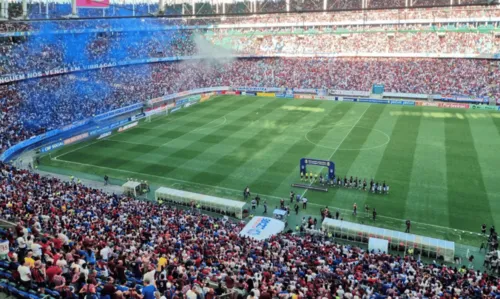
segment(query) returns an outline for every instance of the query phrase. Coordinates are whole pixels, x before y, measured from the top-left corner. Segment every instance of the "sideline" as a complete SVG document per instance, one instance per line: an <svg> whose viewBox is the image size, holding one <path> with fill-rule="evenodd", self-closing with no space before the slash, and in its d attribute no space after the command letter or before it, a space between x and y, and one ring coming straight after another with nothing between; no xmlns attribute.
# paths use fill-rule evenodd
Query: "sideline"
<svg viewBox="0 0 500 299"><path fill-rule="evenodd" d="M145 177L150 177L159 178L163 180L168 180L180 183L195 185L206 187L213 189L217 189L229 191L239 193L241 193L241 190L219 186L216 186L173 178L147 174L126 170L95 165L63 160L56 160L60 162L102 169L115 171L137 175ZM458 235L458 233L468 233L472 235L481 235L480 233L463 230L460 230L449 227L414 221L411 222L421 227L428 226L439 229L452 234ZM377 215L377 218L388 219L403 224L405 220L388 216L381 215ZM277 202L286 197L280 197L266 194L258 193L262 197L272 199ZM351 210L336 207L330 204L327 206L340 211L351 213ZM324 207L324 204L310 203L308 201L308 205L313 206L320 207Z"/></svg>

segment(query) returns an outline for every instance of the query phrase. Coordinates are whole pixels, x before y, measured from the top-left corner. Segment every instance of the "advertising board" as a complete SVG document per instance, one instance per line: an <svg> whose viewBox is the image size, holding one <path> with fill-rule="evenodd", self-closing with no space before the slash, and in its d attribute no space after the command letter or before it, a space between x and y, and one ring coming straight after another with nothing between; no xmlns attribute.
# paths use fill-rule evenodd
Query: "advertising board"
<svg viewBox="0 0 500 299"><path fill-rule="evenodd" d="M264 97L275 97L275 93L263 92L257 92L257 96Z"/></svg>
<svg viewBox="0 0 500 299"><path fill-rule="evenodd" d="M119 128L118 127L118 132L122 132L126 130L130 129L138 125L138 124L137 120L136 122L131 123Z"/></svg>
<svg viewBox="0 0 500 299"><path fill-rule="evenodd" d="M390 102L387 100L371 99L359 99L356 101L361 102L369 103L382 104L387 104Z"/></svg>
<svg viewBox="0 0 500 299"><path fill-rule="evenodd" d="M73 143L84 139L90 136L88 132L86 132L66 139L64 141L64 145L72 144Z"/></svg>
<svg viewBox="0 0 500 299"><path fill-rule="evenodd" d="M390 100L390 104L395 105L414 106L415 106L415 101L401 100Z"/></svg>

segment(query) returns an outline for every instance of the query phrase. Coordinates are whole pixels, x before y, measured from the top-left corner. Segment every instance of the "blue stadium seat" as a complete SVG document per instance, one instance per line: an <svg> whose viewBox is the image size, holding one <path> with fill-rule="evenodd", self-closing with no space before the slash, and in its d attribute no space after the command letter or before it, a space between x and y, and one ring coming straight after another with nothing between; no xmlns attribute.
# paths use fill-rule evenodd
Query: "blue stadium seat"
<svg viewBox="0 0 500 299"><path fill-rule="evenodd" d="M18 292L18 296L23 299L30 299L29 294L28 292L23 291L19 290Z"/></svg>
<svg viewBox="0 0 500 299"><path fill-rule="evenodd" d="M40 297L39 296L35 294L29 293L29 299L40 299Z"/></svg>
<svg viewBox="0 0 500 299"><path fill-rule="evenodd" d="M19 291L15 286L14 284L10 283L9 283L7 287L8 293L13 296L16 297L20 296L19 295Z"/></svg>
<svg viewBox="0 0 500 299"><path fill-rule="evenodd" d="M49 295L55 298L59 298L60 297L60 293L57 291L49 289L45 289L45 292Z"/></svg>
<svg viewBox="0 0 500 299"><path fill-rule="evenodd" d="M8 285L8 281L5 279L1 279L0 282L0 288L7 290Z"/></svg>
<svg viewBox="0 0 500 299"><path fill-rule="evenodd" d="M9 263L8 263L4 261L0 261L0 268L7 269L9 268Z"/></svg>

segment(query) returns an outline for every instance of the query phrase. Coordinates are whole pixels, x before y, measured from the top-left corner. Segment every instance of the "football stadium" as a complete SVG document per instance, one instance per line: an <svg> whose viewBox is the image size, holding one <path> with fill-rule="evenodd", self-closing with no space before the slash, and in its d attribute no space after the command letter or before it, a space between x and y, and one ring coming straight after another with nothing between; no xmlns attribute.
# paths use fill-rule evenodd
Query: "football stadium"
<svg viewBox="0 0 500 299"><path fill-rule="evenodd" d="M0 297L27 299L171 299L500 298L500 263L496 228L500 226L500 164L500 2L493 0L165 0L0 0Z"/></svg>

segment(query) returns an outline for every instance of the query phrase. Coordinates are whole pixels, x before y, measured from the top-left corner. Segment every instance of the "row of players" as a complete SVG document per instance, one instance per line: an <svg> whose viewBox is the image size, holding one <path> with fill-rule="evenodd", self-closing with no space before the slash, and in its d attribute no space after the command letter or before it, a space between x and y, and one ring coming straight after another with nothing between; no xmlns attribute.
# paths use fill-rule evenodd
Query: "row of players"
<svg viewBox="0 0 500 299"><path fill-rule="evenodd" d="M357 176L354 180L352 176L348 179L345 175L343 179L339 176L334 176L329 180L321 173L318 179L318 174L314 175L313 173L301 172L301 181L308 181L312 184L316 182L324 186L329 185L333 187L337 186L338 187L344 186L345 188L349 188L367 191L367 182L365 178L362 182ZM370 181L370 186L369 190L373 193L385 194L389 194L389 186L384 180L382 184L375 182L373 178Z"/></svg>

